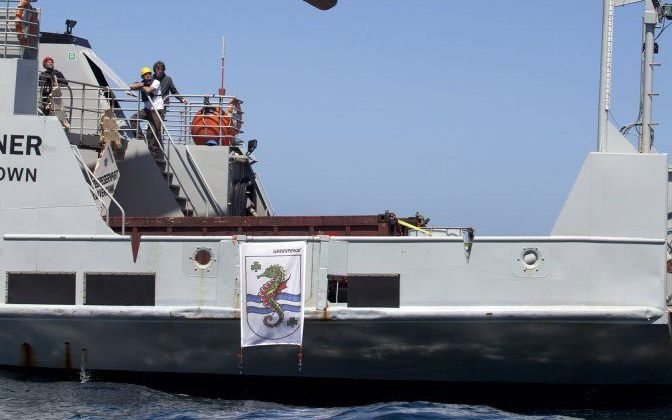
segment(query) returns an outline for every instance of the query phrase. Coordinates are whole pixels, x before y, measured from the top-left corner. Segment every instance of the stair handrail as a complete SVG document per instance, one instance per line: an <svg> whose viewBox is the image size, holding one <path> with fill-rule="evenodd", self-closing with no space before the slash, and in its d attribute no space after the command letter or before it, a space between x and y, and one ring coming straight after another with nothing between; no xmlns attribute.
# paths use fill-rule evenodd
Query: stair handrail
<svg viewBox="0 0 672 420"><path fill-rule="evenodd" d="M126 215L125 211L118 201L114 198L112 193L104 186L102 184L88 167L85 163L77 147L72 145L73 154L81 166L85 171L90 181L94 182L102 189L107 192L108 196L111 200L119 209L122 217L122 221L121 236L125 235L125 223ZM96 190L89 184L89 188L94 192L94 194L100 203L103 204L102 199ZM105 213L106 223L109 228L109 209L104 205L101 207L105 208Z"/></svg>
<svg viewBox="0 0 672 420"><path fill-rule="evenodd" d="M165 174L172 173L172 175L177 181L178 185L183 193L195 216L200 216L183 184L179 177L176 173L175 169L170 161L169 151L167 154L164 148L162 142L162 138L158 136L154 129L152 125L148 123L148 129L151 130L152 134L157 141L158 146L161 150L166 162ZM208 213L207 201L197 186L197 190L206 204L206 216ZM163 127L163 123L160 118L160 116L156 110L153 111L156 112L157 116ZM179 153L177 153L178 157L182 160L184 166L184 162L182 158ZM149 142L146 138L144 142ZM169 172L169 168L171 172Z"/></svg>
<svg viewBox="0 0 672 420"><path fill-rule="evenodd" d="M166 129L165 124L158 111L154 109L153 111L157 117L161 124L162 132L166 134L168 139L168 149L167 153L165 152L161 140L159 144L166 157L166 160L175 175L175 171L170 161L170 146L172 146L191 180L193 184L206 206L206 216L209 216L210 208L210 203L206 196L208 192L202 191L205 189L203 185L193 178L184 159L179 152L170 132ZM189 201L195 213L196 211L193 202ZM181 188L184 190L183 186L180 184ZM178 180L179 183L179 177L175 176ZM186 189L184 194L187 195Z"/></svg>
<svg viewBox="0 0 672 420"><path fill-rule="evenodd" d="M260 194L263 202L270 216L275 216L275 210L270 201L270 198L267 192L259 175L255 172L254 174L255 186Z"/></svg>

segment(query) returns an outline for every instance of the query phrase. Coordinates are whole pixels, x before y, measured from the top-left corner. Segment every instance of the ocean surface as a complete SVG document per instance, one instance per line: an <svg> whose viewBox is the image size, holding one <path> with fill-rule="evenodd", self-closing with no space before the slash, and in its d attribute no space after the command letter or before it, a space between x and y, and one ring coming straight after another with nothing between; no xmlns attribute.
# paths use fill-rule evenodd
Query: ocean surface
<svg viewBox="0 0 672 420"><path fill-rule="evenodd" d="M99 419L119 418L132 419L283 419L366 419L370 418L387 419L568 419L578 418L599 419L657 419L672 418L672 397L659 399L655 404L630 409L602 407L598 409L546 409L536 412L525 409L524 404L515 412L504 411L485 405L468 405L418 401L402 402L390 402L356 406L325 408L285 405L276 403L251 400L229 400L225 398L208 398L163 392L143 386L123 383L97 382L59 381L35 378L26 379L14 374L0 372L0 419L78 419L82 418Z"/></svg>

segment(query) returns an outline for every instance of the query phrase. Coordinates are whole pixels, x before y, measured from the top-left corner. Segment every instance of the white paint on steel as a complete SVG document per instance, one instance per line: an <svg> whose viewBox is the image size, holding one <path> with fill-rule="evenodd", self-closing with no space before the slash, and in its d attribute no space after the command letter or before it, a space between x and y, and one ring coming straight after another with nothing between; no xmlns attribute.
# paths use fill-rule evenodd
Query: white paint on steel
<svg viewBox="0 0 672 420"><path fill-rule="evenodd" d="M306 319L357 320L388 319L400 320L482 319L530 319L592 321L598 320L650 322L665 317L667 312L655 307L637 306L467 306L437 307L425 306L394 308L362 308L330 307L326 310L306 307ZM42 317L108 319L195 319L228 320L240 318L240 309L214 306L165 306L161 307L119 306L17 305L0 305L0 317Z"/></svg>
<svg viewBox="0 0 672 420"><path fill-rule="evenodd" d="M488 236L475 237L474 242L484 243L489 242L511 243L520 242L559 242L635 244L665 244L665 238L647 238L570 236L522 237L508 236L504 237ZM44 234L19 234L9 233L2 236L7 241L112 241L130 241L130 235L76 235ZM448 243L455 242L462 243L461 239L446 237L406 237L330 236L331 241L352 242L373 242L417 243L428 242ZM172 236L153 235L141 237L141 242L187 242L191 241L212 242L242 240L242 236ZM275 242L294 240L319 241L322 236L293 236L271 237L261 236L257 237L251 236L245 236L246 240L254 241Z"/></svg>

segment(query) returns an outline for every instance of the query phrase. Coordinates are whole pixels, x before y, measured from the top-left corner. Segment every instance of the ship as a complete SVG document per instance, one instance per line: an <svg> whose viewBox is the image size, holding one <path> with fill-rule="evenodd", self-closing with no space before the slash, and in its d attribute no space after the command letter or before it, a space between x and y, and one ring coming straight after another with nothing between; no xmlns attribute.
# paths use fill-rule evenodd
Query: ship
<svg viewBox="0 0 672 420"><path fill-rule="evenodd" d="M608 119L613 8L629 1L605 0L597 150L588 154L549 236L481 236L470 226L431 227L423 216L399 217L392 212L360 216L277 216L255 167L257 141L243 142L244 100L223 93L173 95L158 130L133 116L143 108L142 94L127 84L94 52L89 41L73 34L73 20L64 33L39 31L39 19L18 18L19 2L9 0L0 5L5 32L0 37L0 225L0 366L11 368L142 374L203 375L214 377L397 381L434 383L579 384L672 384L669 260L670 168L667 155L651 148L655 33L661 21L672 16L672 8L653 0L644 0L643 86L639 144L635 148ZM273 243L304 243L306 255L302 346L241 346L241 316L246 301L241 282L241 246ZM36 82L44 58L54 57L65 77L45 95ZM147 138L159 138L160 156L151 154ZM326 10L336 2L319 2Z"/></svg>

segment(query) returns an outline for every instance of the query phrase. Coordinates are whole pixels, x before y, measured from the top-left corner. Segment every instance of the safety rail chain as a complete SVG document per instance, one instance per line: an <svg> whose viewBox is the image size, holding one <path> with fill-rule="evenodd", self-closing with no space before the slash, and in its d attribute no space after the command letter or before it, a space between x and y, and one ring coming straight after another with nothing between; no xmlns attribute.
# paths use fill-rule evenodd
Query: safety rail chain
<svg viewBox="0 0 672 420"><path fill-rule="evenodd" d="M97 201L100 205L102 211L104 208L106 224L111 228L109 210L104 203L102 198L96 189L90 184L95 183L103 190L120 211L121 215L121 235L125 235L126 217L125 211L118 201L114 198L112 193L99 181L88 167L76 146L71 146L74 155L80 166L84 170L90 182L87 185Z"/></svg>
<svg viewBox="0 0 672 420"><path fill-rule="evenodd" d="M19 7L19 0L0 0L0 20L5 22L0 23L0 29L4 32L0 37L0 58L19 58L36 60L38 55L40 10L33 8L25 8Z"/></svg>
<svg viewBox="0 0 672 420"><path fill-rule="evenodd" d="M174 178L186 200L185 210L192 211L195 216L199 216L197 208L176 171L172 155L176 155L199 195L205 205L205 216L210 216L211 210L217 215L223 214L209 188L203 185L203 178L198 167L185 161L181 153L177 152L177 144L188 145L198 141L202 143L208 140L217 144L242 144L236 135L242 133L242 101L231 96L186 94L167 96L175 101L169 104L163 118L154 110L160 124L161 134L157 136L151 124L137 117L144 107L141 93L127 89L106 87L65 79L59 79L60 96L59 101L59 112L50 111L60 115L71 139L78 138L81 145L85 143L85 137L92 136L96 139L101 135L101 119L106 110L111 110L115 117L118 132L127 139L138 138L147 143L147 136L142 136L140 132L146 130L157 138L162 139L158 143L166 162L163 173ZM198 125L194 130L194 121L205 114L205 110L220 110L214 117L209 118L206 133L199 135ZM38 109L48 103L55 101L53 97L44 96L41 88L38 100ZM176 98L187 98L187 105ZM133 112L132 116L128 118L128 112ZM196 173L196 177L192 176L192 171Z"/></svg>

